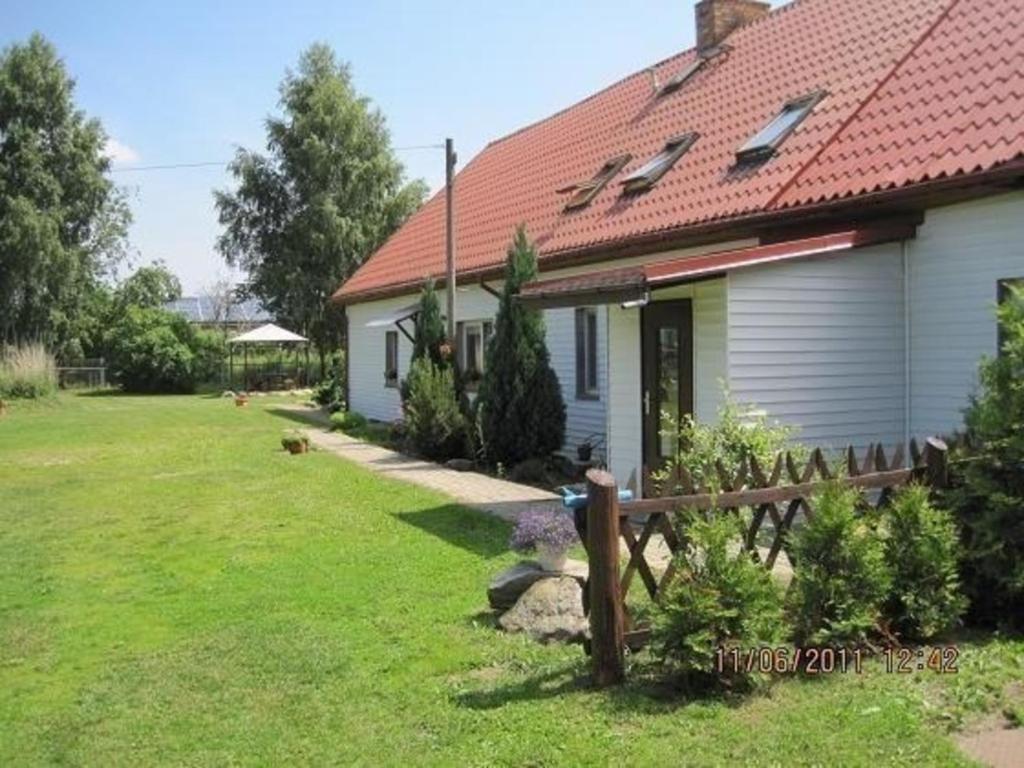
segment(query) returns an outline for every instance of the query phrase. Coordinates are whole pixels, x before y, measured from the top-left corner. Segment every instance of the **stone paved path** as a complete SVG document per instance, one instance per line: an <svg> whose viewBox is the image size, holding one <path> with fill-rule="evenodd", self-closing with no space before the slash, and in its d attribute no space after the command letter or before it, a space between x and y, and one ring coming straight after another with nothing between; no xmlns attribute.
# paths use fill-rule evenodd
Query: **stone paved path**
<svg viewBox="0 0 1024 768"><path fill-rule="evenodd" d="M327 432L321 429L305 429L310 441L319 450L326 451L359 464L381 474L445 493L463 504L508 520L515 520L522 511L538 505L561 509L561 499L556 494L473 472L459 472L350 437L340 432ZM301 415L312 421L318 421L321 413L307 408ZM300 411L300 407L288 407L288 410Z"/></svg>

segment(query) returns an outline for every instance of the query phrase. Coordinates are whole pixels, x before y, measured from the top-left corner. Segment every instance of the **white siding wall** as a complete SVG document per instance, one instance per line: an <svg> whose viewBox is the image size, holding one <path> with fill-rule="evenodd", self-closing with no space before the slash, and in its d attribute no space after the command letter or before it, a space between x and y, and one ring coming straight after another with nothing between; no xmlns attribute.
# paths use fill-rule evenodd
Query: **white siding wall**
<svg viewBox="0 0 1024 768"><path fill-rule="evenodd" d="M621 484L634 482L642 463L642 391L640 310L623 310L613 304L608 310L610 368L608 372L610 397L608 423L609 467ZM715 280L659 291L652 296L652 302L691 298L694 329L694 414L699 421L715 420L722 401L722 384L727 374L726 284L724 280ZM631 485L634 491L639 491L635 483Z"/></svg>
<svg viewBox="0 0 1024 768"><path fill-rule="evenodd" d="M552 366L559 379L567 413L565 449L571 456L575 456L576 446L589 436L594 435L603 440L606 429L606 408L608 395L606 325L606 307L597 307L598 329L598 373L599 399L576 399L576 386L575 310L571 308L548 310L544 312L547 344L550 352ZM594 455L606 456L603 445Z"/></svg>
<svg viewBox="0 0 1024 768"><path fill-rule="evenodd" d="M639 490L639 471L642 461L641 349L640 309L623 309L617 305L611 305L607 310L608 381L607 460L610 470L621 486Z"/></svg>
<svg viewBox="0 0 1024 768"><path fill-rule="evenodd" d="M350 393L353 409L372 419L389 421L401 417L400 397L397 389L384 387L385 332L396 327L366 328L367 323L414 303L417 299L416 294L403 297L355 305L349 308L351 359L349 363ZM598 319L599 380L600 400L577 400L575 389L575 318L573 309L548 310L544 312L548 346L551 353L551 362L560 382L567 413L566 450L574 453L576 445L591 434L604 435L607 393L606 334L605 309L600 307ZM476 285L459 290L457 298L457 313L460 320L493 319L497 311L497 299ZM408 372L412 350L411 342L399 332L399 376L404 379ZM404 324L412 332L411 321ZM491 287L500 288L500 283L493 283Z"/></svg>
<svg viewBox="0 0 1024 768"><path fill-rule="evenodd" d="M879 441L892 445L902 441L904 430L904 303L901 246L893 244L833 256L738 271L730 275L728 287L729 384L736 401L756 404L781 422L801 428L795 438L810 444L838 448L850 443L858 446Z"/></svg>
<svg viewBox="0 0 1024 768"><path fill-rule="evenodd" d="M909 246L911 357L910 380L912 396L911 433L920 436L948 434L962 424L962 411L976 385L977 364L982 356L996 353L997 325L993 314L998 280L1024 276L1024 193L1012 194L929 211L917 237Z"/></svg>

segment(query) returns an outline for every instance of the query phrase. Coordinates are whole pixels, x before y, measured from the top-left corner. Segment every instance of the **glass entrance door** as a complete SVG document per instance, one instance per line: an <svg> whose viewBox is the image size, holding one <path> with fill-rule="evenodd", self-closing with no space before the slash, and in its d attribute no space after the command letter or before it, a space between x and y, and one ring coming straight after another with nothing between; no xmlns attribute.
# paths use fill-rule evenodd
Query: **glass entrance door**
<svg viewBox="0 0 1024 768"><path fill-rule="evenodd" d="M693 411L693 362L692 307L690 299L651 303L643 309L642 324L642 383L644 438L644 479L646 488L651 473L661 468L678 450L677 434L681 419Z"/></svg>

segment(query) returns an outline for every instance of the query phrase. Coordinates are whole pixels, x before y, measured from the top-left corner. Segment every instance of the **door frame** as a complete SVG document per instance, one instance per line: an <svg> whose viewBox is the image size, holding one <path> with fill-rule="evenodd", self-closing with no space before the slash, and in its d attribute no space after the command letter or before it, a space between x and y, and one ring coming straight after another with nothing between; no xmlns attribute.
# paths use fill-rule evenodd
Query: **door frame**
<svg viewBox="0 0 1024 768"><path fill-rule="evenodd" d="M653 401L648 409L648 400L654 384L658 378L658 360L655 335L650 331L659 315L670 314L679 320L681 351L679 386L680 414L693 414L694 405L694 334L692 298L653 301L641 309L640 330L641 360L641 400L640 404L642 431L641 486L647 495L651 471L661 468L651 464L656 460L661 461L657 456L657 444L658 434L656 417L651 416L656 410Z"/></svg>

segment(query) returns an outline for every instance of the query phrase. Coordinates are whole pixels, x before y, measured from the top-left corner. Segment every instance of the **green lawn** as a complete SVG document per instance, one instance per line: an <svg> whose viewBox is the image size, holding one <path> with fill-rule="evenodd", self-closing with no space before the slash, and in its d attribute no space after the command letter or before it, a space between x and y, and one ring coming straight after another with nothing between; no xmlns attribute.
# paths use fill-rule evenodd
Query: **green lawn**
<svg viewBox="0 0 1024 768"><path fill-rule="evenodd" d="M267 398L243 410L220 398L77 395L42 404L16 405L0 422L0 765L282 764L286 763L486 765L678 764L956 764L962 760L946 730L977 712L1002 708L1006 681L1024 678L1024 642L980 640L962 644L962 675L940 679L929 673L890 677L872 665L869 675L782 681L767 694L741 700L686 702L635 682L619 691L597 692L587 688L585 658L579 648L543 647L495 632L484 612L486 580L515 559L506 551L507 525L459 507L436 493L381 479L325 453L291 458L280 450L279 435L294 424Z"/></svg>

